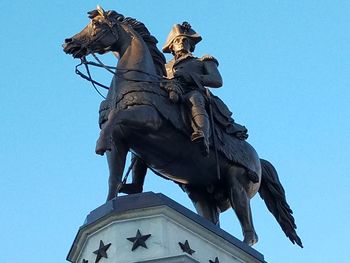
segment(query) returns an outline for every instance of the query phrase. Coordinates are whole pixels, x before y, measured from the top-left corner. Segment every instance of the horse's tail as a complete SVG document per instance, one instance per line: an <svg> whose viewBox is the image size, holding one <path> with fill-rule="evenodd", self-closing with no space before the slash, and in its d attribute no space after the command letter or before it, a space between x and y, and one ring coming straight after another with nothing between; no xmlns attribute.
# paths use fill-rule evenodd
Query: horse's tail
<svg viewBox="0 0 350 263"><path fill-rule="evenodd" d="M268 209L274 216L280 225L283 231L293 244L296 244L303 248L302 242L296 232L296 226L294 218L292 214L293 212L288 204L286 200L285 192L283 187L279 180L277 172L271 163L265 160L260 159L262 170L262 174L261 185L259 191L260 196L264 200L266 205Z"/></svg>

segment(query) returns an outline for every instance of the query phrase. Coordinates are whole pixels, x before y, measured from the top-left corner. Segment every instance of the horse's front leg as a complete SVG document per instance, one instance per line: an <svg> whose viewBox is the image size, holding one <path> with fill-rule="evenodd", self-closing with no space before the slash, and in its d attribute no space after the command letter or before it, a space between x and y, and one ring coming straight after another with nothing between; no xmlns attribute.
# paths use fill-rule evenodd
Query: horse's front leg
<svg viewBox="0 0 350 263"><path fill-rule="evenodd" d="M107 199L107 201L113 199L117 194L117 188L122 179L123 172L125 167L126 157L128 152L128 148L125 143L119 140L115 140L113 145L112 146L111 150L106 153L107 157L109 172L109 179L108 181L109 185L109 189Z"/></svg>
<svg viewBox="0 0 350 263"><path fill-rule="evenodd" d="M115 128L115 124L117 120L117 112L114 108L114 110L111 110L108 116L108 119L102 126L99 137L96 143L96 145L95 152L100 155L102 155L107 151L112 151L113 145L112 141L112 137L113 129Z"/></svg>
<svg viewBox="0 0 350 263"><path fill-rule="evenodd" d="M127 127L132 129L136 129L143 132L151 131L156 133L161 125L162 120L158 113L156 109L151 106L145 105L138 105L132 107L125 110L119 110L115 109L111 110L108 116L108 120L104 123L100 132L99 138L97 141L95 150L97 154L103 155L106 151L110 151L113 146L113 137L117 128L120 136L124 136L121 134L123 133L120 129L121 126Z"/></svg>
<svg viewBox="0 0 350 263"><path fill-rule="evenodd" d="M125 166L126 157L129 149L125 142L123 142L121 133L118 138L113 140L112 135L115 127L115 123L117 119L116 112L115 110L112 110L109 115L107 121L103 123L101 129L99 138L96 145L96 153L103 155L106 150L108 150L106 154L107 155L107 159L109 171L109 178L108 180L109 184L109 188L107 197L107 201L113 199L117 194L117 188L122 179L122 177Z"/></svg>

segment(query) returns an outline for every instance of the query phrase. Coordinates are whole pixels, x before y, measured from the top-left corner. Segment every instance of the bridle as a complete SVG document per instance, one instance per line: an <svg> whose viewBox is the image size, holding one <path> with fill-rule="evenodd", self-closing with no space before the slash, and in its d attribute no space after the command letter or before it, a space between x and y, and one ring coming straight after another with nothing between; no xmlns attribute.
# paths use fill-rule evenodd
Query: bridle
<svg viewBox="0 0 350 263"><path fill-rule="evenodd" d="M118 28L115 27L116 21L114 23L104 16L103 17L103 21L102 23L108 26L104 29L100 31L98 35L91 39L83 46L87 50L87 54L91 54L97 62L86 61L86 56L82 57L80 62L75 68L75 73L84 79L90 81L93 87L98 94L105 99L107 98L97 89L96 85L105 89L109 90L110 88L98 82L93 79L90 72L89 65L97 67L103 68L115 76L127 81L138 82L151 83L156 84L166 83L170 80L164 77L141 70L135 69L122 68L118 68L118 73L115 71L117 68L110 66L104 64L95 54L92 50L87 47L90 46L95 42L104 37L108 30L112 33L116 40L119 40L119 35ZM146 80L140 79L130 78L123 76L129 72L136 72L150 76L156 80ZM84 65L87 73L87 75L83 73L78 69L81 65Z"/></svg>

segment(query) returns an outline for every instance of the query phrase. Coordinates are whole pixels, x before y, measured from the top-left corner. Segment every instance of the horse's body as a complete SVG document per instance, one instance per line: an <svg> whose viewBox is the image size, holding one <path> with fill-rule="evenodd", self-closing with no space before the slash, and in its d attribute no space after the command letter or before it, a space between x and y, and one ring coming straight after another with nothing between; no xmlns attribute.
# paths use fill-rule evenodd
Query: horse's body
<svg viewBox="0 0 350 263"><path fill-rule="evenodd" d="M108 150L110 174L108 200L116 195L118 182L120 183L124 169L127 152L131 151L158 174L182 185L194 203L198 213L214 223L218 223L219 213L231 206L235 211L241 224L244 236L244 241L251 246L258 241L253 225L249 201L259 190L269 209L274 214L289 239L301 246L301 242L295 231L294 219L286 202L283 188L279 182L277 174L273 167L269 162L259 159L254 149L247 143L221 131L221 141L219 149L219 164L216 160L215 155L212 150L207 158L202 156L199 146L190 141L188 124L182 118L181 105L172 104L168 98L168 94L160 88L156 65L156 58L147 44L136 30L133 23L128 22L121 16L113 12L106 13L100 9L90 13L91 23L81 32L70 39L66 40L65 51L76 57L81 57L93 52L116 51L120 56L115 76L108 97L111 102L110 110L107 121L103 124L97 145L96 152L102 154ZM220 168L220 179L217 173L217 164Z"/></svg>

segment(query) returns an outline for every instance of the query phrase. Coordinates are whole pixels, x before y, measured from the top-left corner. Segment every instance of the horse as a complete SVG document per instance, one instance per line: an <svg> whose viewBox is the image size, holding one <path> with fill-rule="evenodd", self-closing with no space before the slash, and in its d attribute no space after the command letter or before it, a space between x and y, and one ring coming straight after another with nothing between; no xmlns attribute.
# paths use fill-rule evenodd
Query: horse
<svg viewBox="0 0 350 263"><path fill-rule="evenodd" d="M210 151L208 157L203 156L198 146L189 139L190 130L183 115L182 105L171 103L168 92L162 87L165 58L155 45L156 41L144 24L134 19L121 15L114 11L106 11L99 7L88 13L91 21L81 32L65 40L63 47L65 52L76 58L81 58L94 53L104 54L110 51L117 53L119 57L111 86L107 96L109 105L96 147L96 153L100 154L107 153L109 168L109 188L107 201L115 197L123 175L127 154L130 150L140 161L136 166L144 175L148 167L157 175L169 179L178 184L185 190L193 203L198 214L219 226L219 215L232 206L240 222L244 238L243 242L251 246L257 242L258 238L253 224L250 200L257 192L263 198L268 209L274 216L291 242L302 247L302 242L296 231L296 226L292 211L286 200L285 192L275 169L271 163L259 158L255 150L247 141L236 138L216 121L216 132L211 134ZM217 156L213 148L214 138L217 142Z"/></svg>

